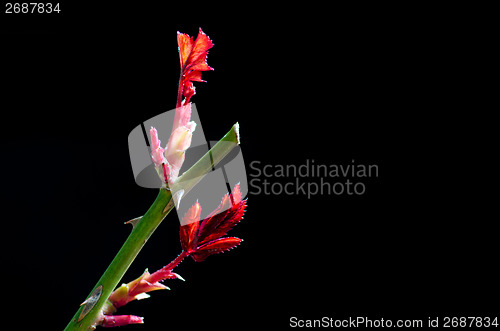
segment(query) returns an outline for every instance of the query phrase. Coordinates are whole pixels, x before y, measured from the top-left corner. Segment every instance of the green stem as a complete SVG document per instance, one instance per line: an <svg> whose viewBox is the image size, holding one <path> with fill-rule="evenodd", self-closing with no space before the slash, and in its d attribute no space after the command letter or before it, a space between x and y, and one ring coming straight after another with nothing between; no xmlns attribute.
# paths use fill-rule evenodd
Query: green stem
<svg viewBox="0 0 500 331"><path fill-rule="evenodd" d="M80 307L68 325L65 330L91 330L94 323L99 320L101 310L107 299L113 291L146 242L164 218L173 209L173 204L166 208L171 200L171 193L164 189L160 189L158 196L144 216L142 217L141 221L136 224L124 244L97 283L91 293L100 286L102 285L102 292L97 302L91 310L81 319L81 314L85 306Z"/></svg>
<svg viewBox="0 0 500 331"><path fill-rule="evenodd" d="M237 122L226 135L221 139L201 158L187 171L177 179L176 183L171 188L172 192L177 192L180 190L184 190L184 196L208 173L226 156L228 155L230 151L240 143L239 129L239 125Z"/></svg>
<svg viewBox="0 0 500 331"><path fill-rule="evenodd" d="M121 280L123 276L144 245L168 213L173 209L172 196L170 191L161 188L157 197L149 209L139 222L135 224L133 229L129 236L113 260L88 296L86 302L77 311L65 329L66 331L75 330L81 331L86 330L93 330L98 322L105 304L108 298ZM178 178L179 187L184 190L185 194L206 174L232 150L239 142L238 124L235 124L225 136L191 168ZM100 292L100 296L93 295Z"/></svg>

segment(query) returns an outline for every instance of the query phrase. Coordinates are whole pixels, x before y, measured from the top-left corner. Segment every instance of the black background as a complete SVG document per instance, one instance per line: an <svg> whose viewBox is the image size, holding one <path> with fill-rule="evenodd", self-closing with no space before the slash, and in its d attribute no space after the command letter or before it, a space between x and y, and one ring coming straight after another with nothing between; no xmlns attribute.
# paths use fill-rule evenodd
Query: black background
<svg viewBox="0 0 500 331"><path fill-rule="evenodd" d="M123 307L120 313L144 316L146 324L127 329L161 330L217 327L226 330L268 325L277 329L288 328L291 315L304 319L358 316L391 319L455 316L491 316L498 313L497 233L495 227L498 217L487 212L493 205L493 136L492 123L480 110L493 109L484 102L489 88L478 88L488 76L484 69L489 43L480 37L490 28L488 19L472 22L478 16L464 8L458 13L451 8L329 7L270 8L262 5L215 8L207 2L203 5L99 4L62 2L59 15L7 15L2 12L1 56L2 162L2 251L3 297L9 307L3 318L29 329L41 324L54 329L63 329L127 237L130 227L121 223L144 213L158 193L136 186L131 170L127 142L128 133L139 123L175 106L179 67L176 39L176 30L196 37L199 26L215 41L207 62L216 70L202 74L207 83L197 83L196 102L207 140L219 140L236 121L240 123L245 164L257 160L265 164L303 164L307 159L324 164L358 163L379 165L379 177L368 181L366 194L358 196L249 195L246 218L230 233L245 240L239 248L201 263L186 260L176 269L187 281L166 281L171 290L152 293L152 298ZM139 276L146 268L154 272L180 253L177 219L172 215L165 220L124 277L127 282Z"/></svg>

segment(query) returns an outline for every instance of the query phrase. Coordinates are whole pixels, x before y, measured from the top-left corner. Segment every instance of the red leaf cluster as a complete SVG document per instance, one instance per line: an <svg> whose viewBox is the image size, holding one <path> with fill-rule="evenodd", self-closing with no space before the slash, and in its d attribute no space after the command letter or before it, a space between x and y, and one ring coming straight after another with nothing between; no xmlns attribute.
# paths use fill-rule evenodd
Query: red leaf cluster
<svg viewBox="0 0 500 331"><path fill-rule="evenodd" d="M238 183L230 195L226 194L223 198L218 208L211 213L207 218L200 222L200 216L201 208L198 202L190 208L183 218L183 225L180 229L180 238L182 249L190 255L196 261L204 261L208 256L232 249L243 240L235 237L224 237L230 229L240 222L244 214L246 206L246 200L241 200L241 192Z"/></svg>
<svg viewBox="0 0 500 331"><path fill-rule="evenodd" d="M179 265L185 257L190 256L197 262L205 260L208 256L226 251L235 247L241 243L242 239L234 237L224 237L230 229L240 222L245 212L246 204L246 200L241 200L241 193L239 183L234 188L231 194L225 194L219 206L202 221L200 222L201 207L198 202L191 207L186 213L182 221L184 225L180 227L180 239L182 251L174 260L162 268L151 274L146 270L143 275L128 284L124 284L113 292L108 299L116 309L133 300L139 299L141 294L163 289L169 288L159 282L166 279L179 279L184 280L181 276L173 272L173 269Z"/></svg>
<svg viewBox="0 0 500 331"><path fill-rule="evenodd" d="M207 65L206 59L209 49L213 47L213 43L200 27L198 35L195 41L189 35L177 32L177 39L179 50L181 72L177 102L177 107L181 107L181 99L183 95L185 98L183 104L187 104L195 93L195 90L193 84L194 81L201 82L206 82L200 78L203 71L209 71L214 69Z"/></svg>

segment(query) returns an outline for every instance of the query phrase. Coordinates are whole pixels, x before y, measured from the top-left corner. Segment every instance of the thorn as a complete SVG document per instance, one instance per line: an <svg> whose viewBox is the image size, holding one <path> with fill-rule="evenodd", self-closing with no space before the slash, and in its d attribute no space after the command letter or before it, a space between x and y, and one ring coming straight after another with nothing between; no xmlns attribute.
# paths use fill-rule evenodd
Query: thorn
<svg viewBox="0 0 500 331"><path fill-rule="evenodd" d="M125 224L131 224L133 227L134 228L142 218L142 216L140 217L138 217L130 220L126 222L123 223Z"/></svg>
<svg viewBox="0 0 500 331"><path fill-rule="evenodd" d="M174 205L173 199L171 199L164 209L163 212L164 213L166 213L169 209L173 207Z"/></svg>
<svg viewBox="0 0 500 331"><path fill-rule="evenodd" d="M102 293L103 286L99 285L91 294L80 306L84 305L84 307L77 320L77 322L80 322L93 308L99 299Z"/></svg>

